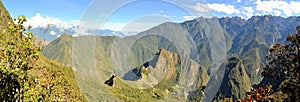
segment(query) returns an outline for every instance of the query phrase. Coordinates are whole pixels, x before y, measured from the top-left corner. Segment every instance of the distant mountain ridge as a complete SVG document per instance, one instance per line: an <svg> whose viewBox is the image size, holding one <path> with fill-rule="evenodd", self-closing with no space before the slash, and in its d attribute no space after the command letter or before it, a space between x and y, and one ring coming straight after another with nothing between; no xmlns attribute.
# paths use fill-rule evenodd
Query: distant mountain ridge
<svg viewBox="0 0 300 102"><path fill-rule="evenodd" d="M300 17L291 17L285 18L276 16L267 15L263 16L254 16L247 20L239 18L240 17L206 18L202 17L181 23L173 23L167 22L133 36L124 37L124 40L131 40L142 37L131 46L129 54L130 55L131 69L141 65L142 65L146 62L160 49L165 49L173 53L182 54L180 53L187 52L191 54L184 57L189 57L203 68L209 70L206 72L210 75L211 66L213 62L213 57L216 56L212 51L210 44L217 41L210 41L207 35L222 35L224 39L224 42L220 42L223 46L216 50L226 52L227 56L235 56L235 60L231 59L237 63L233 70L227 69L231 64L224 62L226 66L225 73L231 73L229 74L224 74L224 79L228 80L233 87L229 87L225 85L227 83L220 83L222 94L233 95L236 99L244 97L246 92L252 85L260 83L262 79L261 72L266 60L264 55L267 55L269 46L276 42L284 43L285 39L284 37L288 34L295 33L294 29L296 25L300 25ZM70 36L68 37L61 37L55 40L45 47L43 54L49 58L61 61L68 64L72 64L71 57L79 57L84 63L85 55L86 53L90 53L93 48L85 46L86 45L94 44L96 48L95 56L94 56L97 61L97 65L107 68L113 68L113 66L110 54L112 47L113 40L122 39L118 37L99 37L93 38L93 36L84 36L74 37ZM195 42L196 49L186 49L183 51L178 51L175 46L186 47L186 45L180 43L177 45L171 42L181 40L180 36L174 36L179 34L186 36L190 36L191 40ZM167 39L161 36L153 35L150 34L162 34L173 35L174 39ZM100 73L114 73L111 71L105 72L101 68ZM75 47L81 53L73 51ZM76 56L72 56L69 52L74 52ZM226 90L222 90L224 87L232 89ZM213 36L216 38L222 38L218 36ZM62 43L58 41L67 41ZM210 98L215 96L206 96ZM236 88L244 88L241 90ZM91 66L85 64L84 66ZM74 39L72 40L66 40L68 39ZM67 44L73 44L72 46ZM105 76L109 77L110 75Z"/></svg>
<svg viewBox="0 0 300 102"><path fill-rule="evenodd" d="M57 27L59 26L50 24L50 26L47 32L44 32L44 29L47 29L47 27L36 27L31 29L30 31L36 34L37 38L45 40L49 42L50 42L56 39L62 35L63 34L68 34L74 36L76 36L76 31L78 26L72 26L65 28ZM101 29L103 30L97 29L88 29L90 30L86 30L85 33L90 35L105 36L118 36L123 38L123 37L131 35L132 35L136 34L132 32L127 34L120 32L122 31L117 31L106 29Z"/></svg>

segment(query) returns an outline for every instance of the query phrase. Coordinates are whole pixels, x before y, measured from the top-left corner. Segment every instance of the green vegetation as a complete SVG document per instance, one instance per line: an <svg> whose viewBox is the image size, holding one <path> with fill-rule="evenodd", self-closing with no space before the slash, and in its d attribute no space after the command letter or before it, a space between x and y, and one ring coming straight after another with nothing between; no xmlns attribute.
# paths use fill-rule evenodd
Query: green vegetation
<svg viewBox="0 0 300 102"><path fill-rule="evenodd" d="M116 82L116 83L115 87L111 88L107 87L111 92L122 100L125 101L135 101L142 100L150 102L157 101L163 99L168 95L170 94L170 92L175 85L175 81L170 79L171 80L165 80L167 79L162 80L158 85L152 88L148 89L137 89L127 85L124 83L123 83L119 78L115 80Z"/></svg>
<svg viewBox="0 0 300 102"><path fill-rule="evenodd" d="M130 56L129 61L130 59L130 65L131 67L135 67L140 65L149 60L158 50L162 48L177 54L179 53L175 47L175 46L170 40L158 35L146 35L148 36L144 36L136 41L131 47L130 50ZM129 37L128 39L130 39Z"/></svg>
<svg viewBox="0 0 300 102"><path fill-rule="evenodd" d="M167 60L170 71L166 73L163 73L167 75L156 86L150 89L137 89L124 83L133 83L135 82L126 81L121 78L123 76L118 76L114 79L114 83L113 88L103 83L114 74L115 74L111 60L111 53L113 40L117 37L111 37L85 36L75 37L64 35L57 39L52 42L43 49L43 54L48 57L59 61L64 62L68 65L72 64L70 57L77 58L78 62L85 62L83 63L77 63L77 67L75 69L75 73L79 82L78 86L79 85L88 101L121 101L117 99L129 101L137 101L142 100L157 101L161 99L165 99L169 95L174 93L183 94L183 93L179 91L180 87L187 87L180 85L185 85L186 76L195 76L199 73L199 80L197 83L199 87L205 84L204 80L208 80L206 69L202 68L199 72L194 69L200 69L200 66L198 64L187 57L179 57L179 55L163 49L163 53L159 56ZM136 64L132 68L138 67L150 60L149 58L153 57L159 48L173 48L174 45L172 45L168 42L169 43L157 43L158 39L163 39L162 37L156 36L151 35L140 39L131 47L131 64ZM159 69L160 68L155 68L148 69L142 68L142 76L147 76L145 78L150 77L145 74L150 74ZM87 60L85 60L85 56L90 56L91 52L95 50L95 55L90 57L95 57L95 64L91 63ZM184 96L175 95L171 97L177 97L179 101L185 100ZM96 47L84 45L92 45L89 43L94 43ZM196 80L191 79L189 83L192 83ZM137 60L139 59L143 60L144 62ZM163 42L167 42L165 38ZM151 44L153 40L155 44ZM89 72L89 70L93 70L93 72ZM72 56L72 53L76 55ZM157 63L161 63L159 60Z"/></svg>
<svg viewBox="0 0 300 102"><path fill-rule="evenodd" d="M242 19L238 17L210 18L205 18L201 17L194 20L184 22L179 24L177 23L164 23L134 36L126 37L121 40L130 40L141 37L130 47L129 56L130 68L136 68L149 60L158 49L163 48L175 53L179 54L186 52L196 51L190 55L184 56L196 61L193 61L199 66L193 66L202 70L198 71L189 71L192 64L181 56L180 60L182 64L180 72L176 70L177 78L176 77L177 82L173 91L178 90L183 91L178 88L187 83L182 80L190 79L189 75L196 75L195 73L199 74L197 80L200 82L194 82L198 85L193 85L194 92L201 92L201 86L205 86L205 81L209 79L209 77L202 73L211 73L206 69L210 70L212 58L209 39L205 36L211 34L216 35L223 34L225 38L225 42L219 42L222 43L226 43L217 50L227 52L229 56L233 55L237 58L236 63L226 63L226 74L219 95L223 95L225 97L232 97L235 99L241 98L246 96L246 91L250 90L251 85L259 84L263 78L260 74L263 70L264 63L266 59L264 56L268 54L267 48L275 41L282 41L279 36L285 36L285 33L291 33L290 28L300 23L295 21L299 21L300 17L293 17L285 18L267 15L268 16L255 16L247 20ZM67 65L73 64L72 59L77 63L74 65L76 76L78 76L80 82L79 85L83 89L83 92L89 101L104 101L100 99L106 98L105 100L115 101L114 95L123 100L138 101L139 98L146 99L152 100L151 94L144 94L141 96L136 96L138 92L147 92L144 90L140 90L132 88L123 83L121 76L117 77L115 84L119 87L107 87L102 83L116 72L111 58L112 44L119 37L97 36L83 36L75 37L65 34L52 42L43 49L43 54L48 58L59 61ZM176 45L187 49L183 51L176 51L175 43L170 41L178 41L182 39L179 35L188 36L189 34L191 38L190 40L195 42L196 49L190 49L181 43L177 44ZM161 36L155 35L156 34L161 34L172 35L173 39L167 39ZM143 74L146 75L153 72L153 70L143 70ZM173 83L168 80L163 80L161 87L164 87L163 83ZM157 92L155 96L159 95L165 97ZM122 54L116 57L123 58ZM132 93L128 95L126 92ZM128 71L122 71L126 73ZM190 80L188 83L192 83ZM221 26L218 25L220 22ZM158 88L162 89L166 88Z"/></svg>
<svg viewBox="0 0 300 102"><path fill-rule="evenodd" d="M217 50L226 52L235 56L227 59L225 74L216 101L233 101L239 98L248 97L239 101L300 101L300 82L299 65L300 53L299 49L300 33L300 27L297 27L298 32L294 35L287 35L287 44L275 44L267 52L268 46L277 40L282 41L279 37L284 36L284 33L290 33L291 28L300 24L300 17L294 17L284 18L269 16L254 16L248 20L244 20L238 17L228 18L205 18L201 17L194 20L188 21L181 23L164 23L158 26L154 27L135 36L125 37L124 40L130 40L140 37L131 47L129 53L129 57L130 67L140 69L142 73L137 73L143 78L147 80L156 75L151 76L155 72L158 68L144 68L143 64L147 63L159 49L163 49L156 64L161 64L165 59L167 68L165 75L157 85L149 89L139 89L124 83L134 83L141 80L133 81L128 81L121 78L123 76L117 76L112 87L105 85L104 81L115 74L114 66L112 62L111 55L113 41L119 37L109 37L87 36L73 37L67 34L63 35L46 46L43 50L36 44L36 39L30 31L30 27L27 28L22 25L26 20L25 16L21 16L17 19L12 20L0 1L0 101L7 101L86 101L85 98L89 101L147 101L151 102L160 100L167 101L201 101L205 96L203 86L205 86L209 78L207 70L210 69L212 58L209 39L206 36L210 34L219 35L224 35L225 39L224 45ZM196 49L189 49L188 45L171 41L178 41L182 40L182 36L192 37L188 40L195 42ZM259 83L263 77L270 79L270 86L262 86L252 89L247 95L246 92L250 90L251 85ZM174 38L170 39L154 34L161 34L170 35ZM190 55L178 56L184 52L191 53ZM178 46L186 50L183 51L176 51ZM269 60L265 67L264 62L265 60ZM138 86L149 85L138 83ZM277 85L271 82L281 82ZM266 55L270 53L267 57L260 57ZM122 55L116 57L123 58Z"/></svg>
<svg viewBox="0 0 300 102"><path fill-rule="evenodd" d="M161 49L156 66L159 66L159 62L160 63L164 60L166 60L166 72L162 80L156 85L152 88L146 89L138 89L131 86L126 85L124 82L131 83L130 81L126 81L122 79L118 78L115 80L115 84L114 87L107 87L114 95L118 97L122 100L129 101L137 101L141 100L145 101L149 101L149 102L162 100L169 101L185 101L187 100L184 95L185 94L181 92L184 88L188 87L192 87L185 84L192 80L194 82L192 75L198 74L199 76L198 82L192 84L194 85L192 86L201 87L206 84L207 80L208 76L206 72L206 69L199 69L199 71L193 72L192 71L196 69L194 68L199 68L199 66L197 63L194 67L192 63L196 63L191 60L187 58L181 57L178 55L170 52L164 49ZM142 72L147 71L151 71L159 70L159 67L153 68L148 67L146 68L141 68L142 78L146 79L150 76L145 75L144 76ZM191 80L187 81L188 76ZM184 66L188 66L189 67L184 67ZM186 74L191 74L191 76L190 75ZM198 100L200 99L199 97Z"/></svg>
<svg viewBox="0 0 300 102"><path fill-rule="evenodd" d="M244 66L239 58L235 57L232 57L228 58L226 67L223 80L222 81L221 87L218 94L220 95L224 95L224 97L231 97L234 99L238 99L244 97L246 97L246 92L250 91L251 85L250 80L247 73L246 72Z"/></svg>
<svg viewBox="0 0 300 102"><path fill-rule="evenodd" d="M74 77L74 73L72 73L72 69L61 65L56 62L51 61L40 55L40 49L39 45L36 45L35 42L34 34L25 30L30 30L30 27L27 28L22 25L27 19L23 16L19 16L17 20L15 18L14 21L18 22L15 24L9 21L7 28L2 31L0 38L0 96L0 100L5 101L85 101L77 86Z"/></svg>
<svg viewBox="0 0 300 102"><path fill-rule="evenodd" d="M19 100L23 100L27 97L31 97L30 88L30 83L28 83L29 78L28 73L28 71L32 69L39 57L39 50L40 50L39 46L34 45L33 33L28 32L22 33L25 28L22 24L26 21L25 17L20 16L18 19L18 23L16 24L9 22L8 25L7 29L5 29L1 34L0 43L1 49L0 47L1 53L1 66L0 64L1 72L1 86L4 87L1 91L1 96L4 96L3 99L14 100L18 101Z"/></svg>
<svg viewBox="0 0 300 102"><path fill-rule="evenodd" d="M299 101L300 99L300 65L299 67L300 61L300 26L298 26L297 29L297 33L294 35L287 35L286 40L290 43L281 45L277 43L277 44L274 45L269 49L270 53L266 58L268 59L268 65L264 68L264 72L261 74L265 77L270 78L273 80L277 80L284 79L284 81L280 84L279 89L279 90L288 95L288 99L285 100L290 101Z"/></svg>
<svg viewBox="0 0 300 102"><path fill-rule="evenodd" d="M8 23L8 22L12 22L12 20L9 13L5 8L2 3L2 1L0 1L0 30L2 34L2 30L6 28Z"/></svg>
<svg viewBox="0 0 300 102"><path fill-rule="evenodd" d="M300 57L300 42L300 26L298 26L297 29L297 33L294 35L287 35L286 39L289 43L280 45L282 44L277 43L273 45L272 46L269 50L270 54L266 56L268 63L261 74L266 78L270 79L267 86L263 85L248 92L248 97L240 100L242 102L249 102L256 101L260 102L271 101L299 101L300 99L299 94L300 96L300 71L299 67ZM278 86L280 87L271 88L274 86ZM279 82L279 86L278 83L275 82Z"/></svg>

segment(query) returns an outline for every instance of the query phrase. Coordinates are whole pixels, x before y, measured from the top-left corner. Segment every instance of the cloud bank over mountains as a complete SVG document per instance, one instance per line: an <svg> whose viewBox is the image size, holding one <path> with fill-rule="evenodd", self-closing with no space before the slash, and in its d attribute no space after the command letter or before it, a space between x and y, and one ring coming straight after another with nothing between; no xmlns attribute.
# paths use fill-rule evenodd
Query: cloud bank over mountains
<svg viewBox="0 0 300 102"><path fill-rule="evenodd" d="M247 19L253 16L258 15L267 15L271 14L271 15L287 17L296 15L300 15L300 1L295 1L289 0L285 1L269 0L271 1L251 0L239 0L235 1L227 0L222 1L218 0L210 0L206 3L198 3L194 5L186 5L186 8L188 8L198 12L211 12L216 16L220 17L227 16L238 16ZM31 25L34 27L46 27L48 23L49 24L52 24L59 28L65 29L69 28L73 26L77 26L79 22L79 20L67 21L62 21L56 18L51 17L47 16L43 16L39 13L35 13L37 14L29 19L26 24ZM120 24L112 23L107 25L110 25L102 29L120 30L119 29L124 26L124 24ZM181 17L187 20L190 20L197 17L192 17L185 15ZM193 16L197 16L199 15L195 15ZM95 29L97 28L92 28Z"/></svg>
<svg viewBox="0 0 300 102"><path fill-rule="evenodd" d="M50 39L53 40L53 37L60 37L60 35L66 33L74 36L78 36L79 34L76 33L80 33L80 35L112 35L110 36L114 35L122 37L126 36L128 36L123 33L117 32L119 31L114 31L114 29L98 29L101 27L96 27L89 24L83 23L85 22L80 22L79 20L75 20L67 22L61 20L56 18L54 18L47 16L43 16L39 13L36 13L36 15L32 17L28 18L27 23L26 21L25 26L32 26L32 30L31 31L44 38L51 36L54 36ZM47 34L43 34L43 30L47 28L48 26L49 25L50 25L50 29L45 33ZM79 21L81 29L77 29L79 28Z"/></svg>
<svg viewBox="0 0 300 102"><path fill-rule="evenodd" d="M67 29L79 23L77 22L79 21L75 20L71 22L67 22L59 20L61 19L54 18L47 16L43 17L40 13L36 13L36 15L30 18L28 18L27 22L25 24L26 26L30 25L34 28L42 28L47 27L48 24L53 25L54 25L59 28L63 29Z"/></svg>
<svg viewBox="0 0 300 102"><path fill-rule="evenodd" d="M238 16L244 19L248 19L253 16L260 15L270 15L286 17L293 16L300 16L300 1L294 1L290 0L284 1L269 0L271 1L251 0L238 0L234 1L230 0L209 0L205 3L199 3L188 5L184 5L184 8L193 10L200 13L207 12L211 12L215 16L219 17L230 16ZM132 35L132 32L136 34L140 30L146 27L150 28L158 24L151 22L154 24L147 23L133 22L132 24L139 25L136 27L126 28L127 23L121 22L107 22L102 28L77 20L67 21L63 21L57 18L46 16L36 12L36 15L32 17L28 18L28 20L25 25L30 25L34 27L32 28L39 29L46 28L48 24L56 28L49 31L49 35L58 36L63 32L73 32L77 31L80 35L89 35L97 33L97 34L102 30L120 31L124 31L122 36ZM202 15L177 15L177 18L181 18L185 20L191 20L201 16ZM167 12L157 14L165 17L170 17ZM78 26L80 22L80 28ZM119 34L115 32L111 33ZM78 36L79 34L73 34ZM158 11L161 12L163 11ZM176 22L179 23L181 22Z"/></svg>
<svg viewBox="0 0 300 102"><path fill-rule="evenodd" d="M238 16L242 18L247 19L253 16L258 15L268 15L270 14L276 16L280 16L287 17L291 16L300 15L300 8L299 10L300 5L300 1L294 1L290 0L282 1L272 0L268 1L254 0L239 0L235 1L227 0L222 1L218 0L209 0L208 3L197 3L196 5L192 5L186 6L189 8L199 12L209 11L213 13L217 16L219 17L226 16Z"/></svg>

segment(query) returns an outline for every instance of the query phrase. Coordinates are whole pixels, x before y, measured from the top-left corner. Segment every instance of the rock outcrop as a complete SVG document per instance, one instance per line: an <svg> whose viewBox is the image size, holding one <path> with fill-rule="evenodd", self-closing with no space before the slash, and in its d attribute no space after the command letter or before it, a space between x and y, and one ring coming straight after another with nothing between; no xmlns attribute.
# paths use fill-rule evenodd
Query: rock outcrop
<svg viewBox="0 0 300 102"><path fill-rule="evenodd" d="M224 77L222 81L221 87L218 94L221 96L229 97L233 97L235 99L239 99L245 97L246 97L246 93L250 91L251 87L251 84L250 79L241 60L239 58L235 57L231 57L229 58L228 58Z"/></svg>

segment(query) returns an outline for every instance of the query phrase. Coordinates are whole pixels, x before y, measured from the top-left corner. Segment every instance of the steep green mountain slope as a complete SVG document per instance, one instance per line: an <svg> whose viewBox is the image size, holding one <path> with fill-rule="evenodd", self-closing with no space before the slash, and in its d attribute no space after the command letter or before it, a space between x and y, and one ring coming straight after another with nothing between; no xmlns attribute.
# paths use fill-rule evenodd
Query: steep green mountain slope
<svg viewBox="0 0 300 102"><path fill-rule="evenodd" d="M179 99L184 100L188 92L205 85L209 78L207 74L207 69L202 67L187 57L180 57L179 55L162 49L159 53L157 49L165 48L171 50L175 47L165 39L159 36L151 35L140 39L135 42L131 48L129 56L131 63L130 69L114 68L116 67L112 64L111 55L113 39L119 39L115 37L82 36L75 37L64 35L50 43L50 44L43 49L43 53L50 58L63 62L68 65L74 65L74 69L79 86L83 92L86 98L90 101L94 101L113 100L118 101L120 97L123 100L137 101L141 98L145 100L160 100L177 90L176 94L180 95ZM140 84L141 80L136 80L134 81L126 79L126 73L132 73L133 70L141 70L137 72L143 72L142 69L146 69L153 73L145 78L140 78L147 83L142 84L142 86L154 86L154 88L148 89L141 89L136 87L141 87ZM105 80L110 79L108 78L117 73L117 77L115 80L115 86L112 88L104 84ZM132 77L139 76L146 76L143 74L135 72L137 73L131 75ZM148 63L149 64L153 64L157 67L150 66L152 67L141 68ZM153 93L157 94L160 97L153 97ZM140 92L145 93L142 95L136 94ZM137 60L143 58L144 62ZM68 53L67 50L60 50L62 49L70 49ZM163 73L162 69L167 72ZM160 76L165 73L164 77ZM147 58L143 57L145 56L150 56ZM169 100L173 100L172 98L168 98ZM176 96L168 96L170 97L175 97ZM186 90L184 91L178 91L180 90ZM143 55L137 56L139 54Z"/></svg>
<svg viewBox="0 0 300 102"><path fill-rule="evenodd" d="M88 101L100 101L103 99L108 99L118 101L118 98L116 98L108 92L104 85L104 81L110 77L113 73L113 68L111 62L110 55L111 45L114 37L99 37L91 36L73 37L69 35L65 34L59 38L53 41L47 46L43 50L43 54L47 56L51 59L57 60L67 65L72 65L75 73L75 77L82 92L85 96Z"/></svg>
<svg viewBox="0 0 300 102"><path fill-rule="evenodd" d="M251 86L250 79L248 76L247 72L245 70L244 66L242 62L239 58L235 57L229 57L227 61L224 78L222 82L220 90L218 94L220 95L224 95L227 97L231 97L235 99L240 99L247 96L246 93L250 91Z"/></svg>
<svg viewBox="0 0 300 102"><path fill-rule="evenodd" d="M75 74L71 66L67 67L61 64L60 62L56 61L49 60L49 59L41 55L39 60L37 62L36 67L33 68L30 72L31 75L40 83L36 87L37 94L41 94L48 95L43 97L46 98L53 98L57 95L64 93L65 97L64 95L66 101L86 101L86 100L78 86L77 81L75 78ZM44 90L39 90L39 86L49 85L47 90L43 89ZM50 101L52 100L47 100Z"/></svg>
<svg viewBox="0 0 300 102"><path fill-rule="evenodd" d="M244 24L243 29L233 40L233 42L232 49L228 52L231 54L238 55L241 59L243 63L250 78L252 84L258 84L261 80L261 76L260 74L266 60L264 56L268 54L268 47L277 42L281 42L285 41L281 37L291 32L287 29L293 28L295 28L291 26L295 25L299 25L300 23L299 17L293 17L285 18L267 15L265 16L254 16L247 21L248 22Z"/></svg>
<svg viewBox="0 0 300 102"><path fill-rule="evenodd" d="M294 25L300 25L300 17L293 17L285 18L267 15L265 16L255 16L247 20L242 19L238 17L228 18L230 17L218 18L205 18L201 17L193 20L180 23L173 23L167 22L140 33L138 35L126 37L123 39L116 37L101 37L91 36L71 37L66 35L55 40L43 49L43 54L49 58L57 60L66 64L73 65L81 69L74 69L82 74L98 80L98 73L101 78L100 85L104 79L108 79L118 68L126 67L123 72L127 72L141 65L150 60L157 51L162 48L166 49L181 56L188 57L196 62L203 68L208 70L207 72L210 76L214 69L211 64L219 59L222 59L223 55L231 55L236 56L241 60L242 70L248 75L243 77L249 77L250 85L256 84L260 82L262 78L260 74L265 61L265 56L270 45L275 42L280 42L284 39L280 37L289 33L290 29L294 29ZM124 60L130 63L121 67L120 66L116 67L113 61L115 59L120 60L123 58L129 58ZM112 58L111 52L113 51L122 49L128 47L128 53L116 55ZM115 47L114 42L120 40L124 40L124 46ZM236 94L246 91L244 90L236 90L238 91L233 93L234 97L241 97L241 94ZM224 79L232 81L243 78L234 78L225 75ZM93 90L91 89L85 92L93 92ZM187 42L187 43L176 42L178 41ZM102 86L95 86L95 88L102 87ZM93 76L94 72L99 72ZM91 81L94 83L98 83L97 81ZM229 93L234 91L225 91ZM130 44L126 44L127 40Z"/></svg>
<svg viewBox="0 0 300 102"><path fill-rule="evenodd" d="M42 51L45 56L46 54L48 58L53 59L60 59L61 62L65 64L71 65L72 61L71 62L72 58L72 53L70 52L72 49L72 42L69 42L73 40L71 35L66 34L62 34L61 37L61 39L57 39L50 44L46 47L43 49L42 50ZM60 49L53 49L55 48L62 48Z"/></svg>
<svg viewBox="0 0 300 102"><path fill-rule="evenodd" d="M180 57L179 55L175 54L163 49L161 49L155 56L153 59L138 67L138 72L131 74L132 77L140 77L134 81L118 79L114 82L116 82L115 87L108 89L115 95L123 100L128 101L151 101L155 100L156 101L160 100L171 101L182 101L186 100L185 96L189 94L189 92L203 86L205 86L209 78L206 72L206 69L201 68L197 63L189 59L184 57ZM144 87L152 84L156 85L154 87L145 89L135 89L139 87ZM128 84L126 86L124 82ZM132 73L131 71L127 73ZM151 62L154 61L156 62Z"/></svg>

